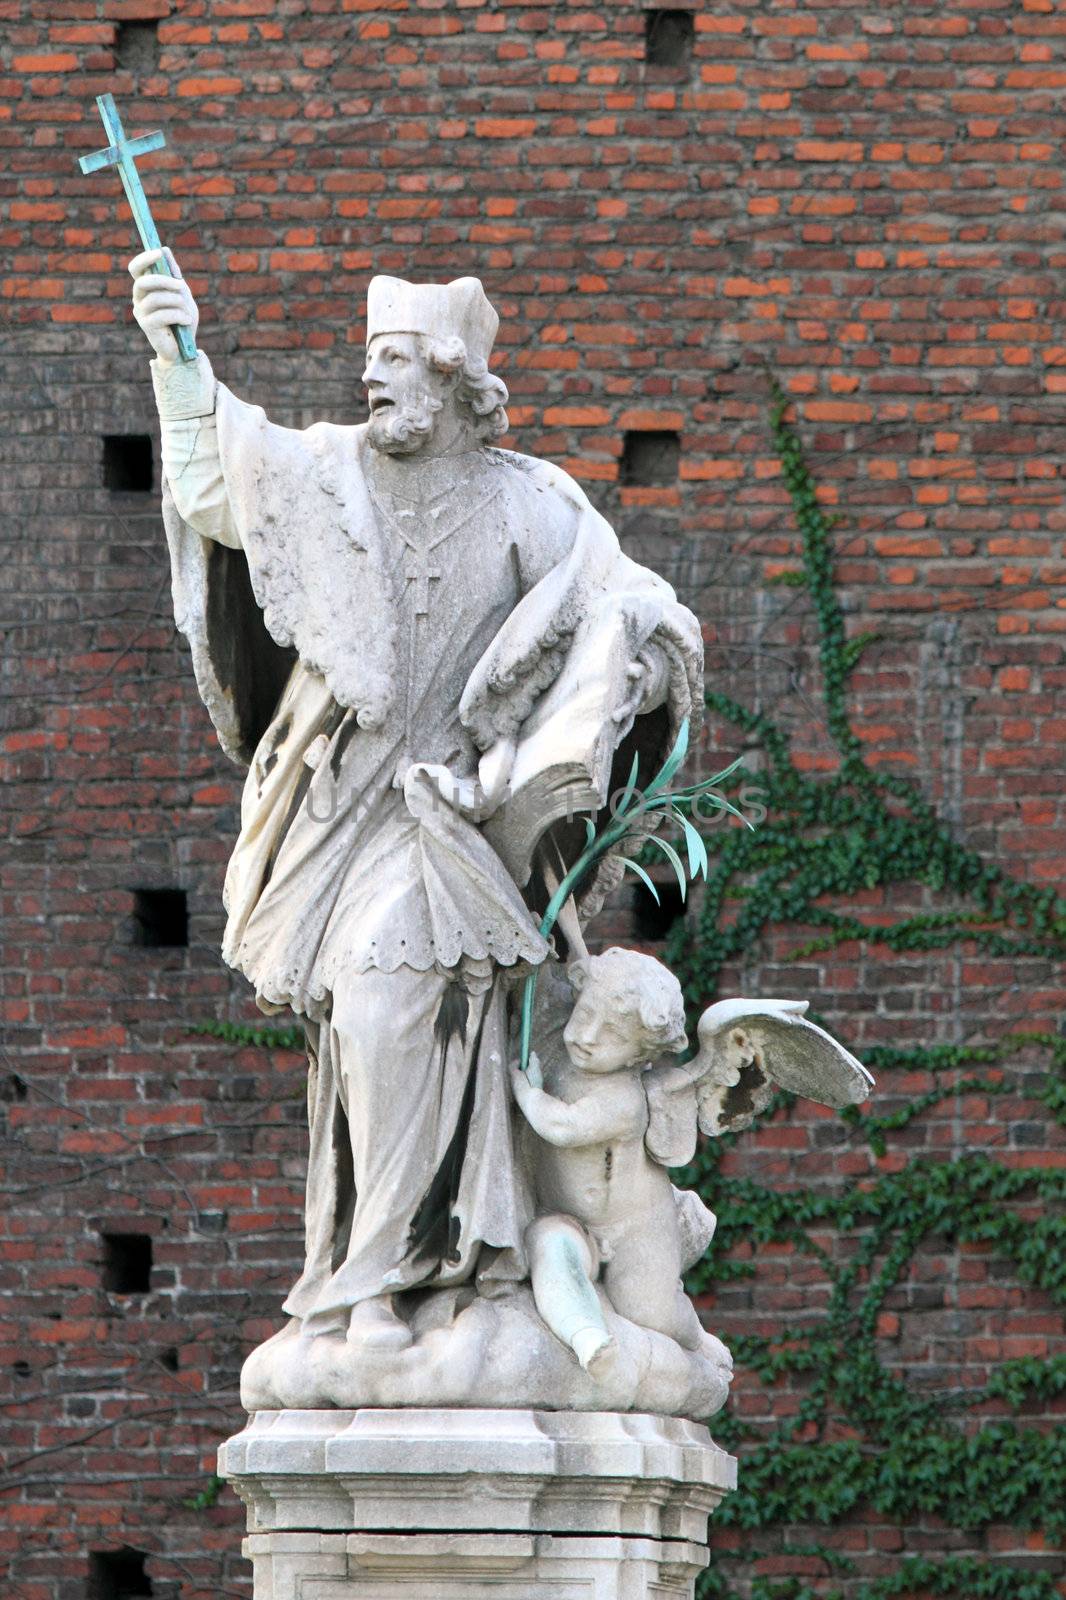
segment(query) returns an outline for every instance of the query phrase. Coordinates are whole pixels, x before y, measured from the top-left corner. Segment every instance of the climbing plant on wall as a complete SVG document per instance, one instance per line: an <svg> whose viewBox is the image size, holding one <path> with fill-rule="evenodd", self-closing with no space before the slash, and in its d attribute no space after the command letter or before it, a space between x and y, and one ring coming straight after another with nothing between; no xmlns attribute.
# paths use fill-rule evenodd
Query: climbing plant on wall
<svg viewBox="0 0 1066 1600"><path fill-rule="evenodd" d="M1066 1392L1066 1358L1006 1360L983 1388L916 1394L879 1359L878 1316L924 1241L980 1242L1011 1261L1018 1280L1066 1300L1066 1223L1057 1208L1066 1187L1061 1168L1013 1167L979 1151L911 1161L900 1170L880 1172L872 1159L867 1177L817 1189L769 1187L722 1171L726 1140L707 1143L683 1181L697 1185L720 1219L716 1241L689 1281L694 1292L755 1273L749 1252L778 1242L820 1267L829 1291L820 1315L767 1337L732 1339L737 1365L770 1392L791 1385L800 1395L796 1407L769 1404L772 1425L756 1427L727 1412L714 1421L717 1439L741 1455L740 1488L722 1504L712 1527L762 1531L836 1522L865 1507L904 1527L927 1515L975 1538L993 1522L1040 1532L1051 1542L1066 1534L1066 1437L1013 1419L979 1420L975 1408L993 1398L1013 1409ZM833 578L832 516L823 509L784 395L775 387L771 427L802 545L802 565L790 579L806 589L815 617L826 723L839 759L830 776L801 770L782 725L718 692L707 695L708 708L762 751L767 819L754 833L739 827L707 836L712 865L699 913L674 923L665 957L681 978L694 1012L714 998L723 967L757 955L767 934L793 923L816 932L792 954L804 957L848 943L906 952L945 950L964 941L991 957L1066 956L1066 904L1051 891L1022 884L957 841L912 785L867 763L849 713L848 679L871 637L849 638ZM895 1134L950 1096L1017 1093L1010 1067L1021 1054L1038 1057L1045 1069L1037 1092L1050 1119L1066 1117L1066 1040L1052 1033L1013 1034L992 1044L879 1047L863 1052L889 1096L894 1073L928 1073L930 1090L886 1113L869 1106L843 1113L848 1136L877 1158ZM817 1542L790 1546L782 1533L773 1548L793 1558L797 1574L744 1583L753 1600L804 1600L846 1593L853 1600L932 1595L1045 1600L1059 1592L1051 1575L977 1557L900 1555L890 1576L864 1582L847 1558ZM947 909L901 916L893 925L867 923L849 909L859 892L895 884L942 892ZM718 1557L700 1582L703 1600L727 1600L731 1579L751 1573L751 1539L736 1564ZM843 1254L825 1246L834 1235L853 1241ZM789 1115L782 1096L766 1115Z"/></svg>

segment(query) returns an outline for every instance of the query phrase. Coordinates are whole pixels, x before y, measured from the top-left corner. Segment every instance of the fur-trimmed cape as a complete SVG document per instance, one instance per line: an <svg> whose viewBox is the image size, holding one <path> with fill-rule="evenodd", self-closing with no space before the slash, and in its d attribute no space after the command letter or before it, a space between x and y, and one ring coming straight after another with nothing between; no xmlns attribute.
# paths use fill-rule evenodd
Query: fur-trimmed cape
<svg viewBox="0 0 1066 1600"><path fill-rule="evenodd" d="M227 755L249 766L296 659L322 676L338 706L355 709L360 727L377 730L387 723L396 698L397 598L390 581L384 532L371 501L366 474L372 458L366 427L319 423L303 431L281 428L219 385L217 405L219 456L239 551L202 537L183 520L165 484L164 516L171 553L175 620L190 642L197 684ZM508 616L466 683L459 714L478 749L504 736L522 741L545 703L578 704L591 677L602 674L606 638L618 664L616 710L625 698L624 666L642 655L658 663L663 691L651 712L615 721L609 710L591 726L589 762L599 806L628 778L634 752L639 750L642 783L660 766L686 716L695 730L702 710L702 647L699 626L665 581L624 555L610 526L566 472L520 454L490 448L485 463L506 476L500 516L511 515L532 571L542 573ZM584 917L591 916L621 875L621 863L607 860L579 897ZM581 848L585 831L569 832L564 825L553 830L564 859ZM575 530L562 559L538 559L538 545L557 551L560 525Z"/></svg>

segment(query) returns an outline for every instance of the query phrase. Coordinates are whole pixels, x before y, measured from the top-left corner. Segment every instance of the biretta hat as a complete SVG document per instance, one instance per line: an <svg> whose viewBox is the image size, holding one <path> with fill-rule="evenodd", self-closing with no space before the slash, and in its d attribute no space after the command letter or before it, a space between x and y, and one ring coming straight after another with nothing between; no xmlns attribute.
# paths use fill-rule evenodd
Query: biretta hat
<svg viewBox="0 0 1066 1600"><path fill-rule="evenodd" d="M379 275L370 280L367 295L367 346L378 335L388 333L410 333L442 338L457 336L462 339L471 358L488 361L500 320L486 296L480 281L473 277L463 277L442 285L411 283L394 277Z"/></svg>

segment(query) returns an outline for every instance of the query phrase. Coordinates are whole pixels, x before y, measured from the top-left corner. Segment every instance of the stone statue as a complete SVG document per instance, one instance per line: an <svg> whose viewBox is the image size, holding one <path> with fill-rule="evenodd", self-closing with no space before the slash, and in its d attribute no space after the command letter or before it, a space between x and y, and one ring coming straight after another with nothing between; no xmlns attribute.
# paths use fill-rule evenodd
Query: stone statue
<svg viewBox="0 0 1066 1600"><path fill-rule="evenodd" d="M556 1055L547 1079L536 1055L528 1073L512 1067L512 1091L535 1141L529 1164L534 1177L537 1216L526 1233L533 1295L543 1320L589 1372L599 1377L609 1371L617 1349L597 1293L597 1280L612 1311L645 1329L654 1329L688 1351L714 1353L681 1281L682 1273L702 1257L713 1236L717 1220L694 1192L675 1189L665 1169L687 1164L695 1156L698 1129L709 1133L740 1131L768 1104L774 1089L795 1079L799 1092L834 1105L863 1098L869 1077L856 1059L803 1016L806 1002L725 1001L707 1008L699 1024L700 1050L687 1066L654 1066L655 1055L687 1049L683 995L678 981L660 962L636 951L614 948L572 964L568 977L577 997L562 1035L565 1053Z"/></svg>
<svg viewBox="0 0 1066 1600"><path fill-rule="evenodd" d="M613 1310L646 1328L654 1328L688 1350L699 1350L705 1334L681 1283L681 1272L703 1254L714 1232L715 1219L693 1192L678 1193L654 1152L654 1111L647 1094L646 1071L651 1056L686 1049L684 1001L678 980L660 963L638 952L616 948L570 967L569 978L578 995L563 1034L565 1052L546 1081L536 1055L529 1073L512 1070L512 1092L536 1140L532 1155L538 1215L528 1233L532 1291L545 1323L573 1350L583 1368L594 1373L604 1370L615 1349L594 1288L602 1271L603 1290Z"/></svg>
<svg viewBox="0 0 1066 1600"><path fill-rule="evenodd" d="M248 1359L241 1389L248 1407L501 1406L707 1416L724 1402L731 1369L727 1350L702 1329L679 1278L708 1245L715 1220L695 1196L674 1190L665 1168L692 1159L697 1134L739 1126L767 1101L776 1081L839 1105L866 1095L863 1068L786 1004L728 1001L704 1014L697 1058L683 1067L648 1064L687 1045L679 985L660 963L626 950L588 958L582 931L625 869L617 853L606 857L569 902L549 944L540 913L584 843L582 812L601 813L633 768L654 772L702 707L701 629L664 580L630 560L577 484L556 467L495 446L507 426L505 384L488 367L499 320L476 278L429 286L376 276L366 298L368 423L282 428L216 381L205 354L181 360L174 329L196 333L197 307L171 253L147 250L131 262L135 317L154 347L175 615L224 750L247 770L239 835L226 878L224 959L249 978L263 1010L292 1009L307 1030L309 1143L305 1267L284 1304L290 1324ZM541 967L530 1076L513 1070L515 993L525 974Z"/></svg>

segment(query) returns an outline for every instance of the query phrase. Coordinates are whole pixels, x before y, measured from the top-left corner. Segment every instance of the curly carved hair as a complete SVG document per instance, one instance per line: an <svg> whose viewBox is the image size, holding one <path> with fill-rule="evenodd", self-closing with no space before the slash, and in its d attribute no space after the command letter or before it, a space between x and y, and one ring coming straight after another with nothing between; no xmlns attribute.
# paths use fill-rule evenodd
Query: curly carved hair
<svg viewBox="0 0 1066 1600"><path fill-rule="evenodd" d="M455 398L471 412L479 444L489 444L506 433L509 425L506 409L508 390L502 379L489 372L486 361L469 356L465 343L459 336L435 337L420 335L419 342L421 352L428 365L436 371L447 374L460 374Z"/></svg>
<svg viewBox="0 0 1066 1600"><path fill-rule="evenodd" d="M686 1048L685 1011L682 989L676 977L662 963L643 953L619 947L611 948L571 967L569 975L574 988L580 991L588 984L594 984L614 1002L616 1017L632 1018L638 1025L642 1046L653 1052L671 1051L678 1054Z"/></svg>

